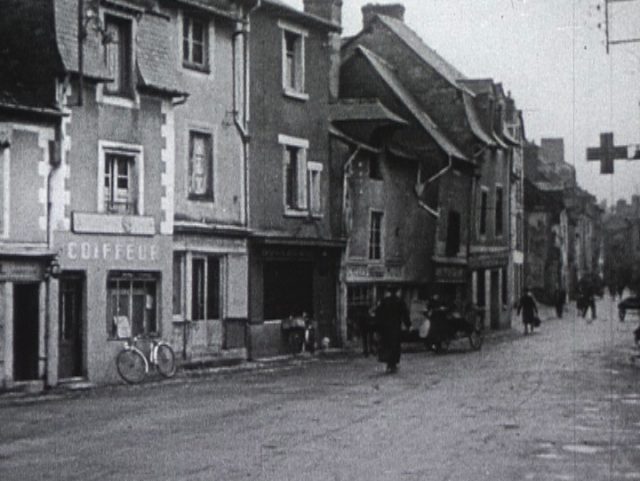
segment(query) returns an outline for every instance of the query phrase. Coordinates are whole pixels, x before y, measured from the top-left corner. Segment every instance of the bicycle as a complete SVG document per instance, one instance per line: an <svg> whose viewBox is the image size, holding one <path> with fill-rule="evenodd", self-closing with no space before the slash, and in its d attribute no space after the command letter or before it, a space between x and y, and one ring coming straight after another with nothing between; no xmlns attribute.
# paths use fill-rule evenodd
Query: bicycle
<svg viewBox="0 0 640 481"><path fill-rule="evenodd" d="M176 368L175 353L168 343L164 341L147 338L151 343L148 358L137 345L139 339L137 336L126 340L123 348L118 354L116 360L116 365L118 373L123 380L129 384L136 384L141 382L146 376L150 369L150 364L154 366L163 378L169 378L174 376L176 372Z"/></svg>

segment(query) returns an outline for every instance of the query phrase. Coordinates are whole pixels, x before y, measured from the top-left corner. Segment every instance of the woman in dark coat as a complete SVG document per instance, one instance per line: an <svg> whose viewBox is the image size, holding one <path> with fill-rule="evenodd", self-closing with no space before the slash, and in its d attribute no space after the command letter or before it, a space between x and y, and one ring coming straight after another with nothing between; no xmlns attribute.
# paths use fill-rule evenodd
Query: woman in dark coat
<svg viewBox="0 0 640 481"><path fill-rule="evenodd" d="M409 324L409 318L408 309L402 300L394 293L390 289L386 289L384 297L380 302L375 311L375 315L379 340L379 347L378 356L379 362L386 362L386 372L391 373L396 372L401 354L401 337L402 323Z"/></svg>
<svg viewBox="0 0 640 481"><path fill-rule="evenodd" d="M532 333L535 323L535 319L538 315L538 312L536 303L532 295L531 291L527 289L523 295L520 299L518 306L517 312L518 316L522 310L522 318L524 325L524 329L525 335L529 333L529 329Z"/></svg>

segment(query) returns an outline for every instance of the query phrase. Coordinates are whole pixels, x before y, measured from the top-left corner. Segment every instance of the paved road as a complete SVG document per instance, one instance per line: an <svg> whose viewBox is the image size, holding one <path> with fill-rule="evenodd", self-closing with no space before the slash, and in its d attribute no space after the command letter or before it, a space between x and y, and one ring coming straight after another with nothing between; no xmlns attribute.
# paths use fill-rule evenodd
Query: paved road
<svg viewBox="0 0 640 481"><path fill-rule="evenodd" d="M399 374L387 376L373 359L345 358L296 363L287 368L220 375L171 383L98 389L81 395L16 405L0 400L0 480L267 480L461 480L640 480L640 367L630 361L632 329L638 321L597 320L589 323L570 315L561 320L547 320L536 334L524 337L514 321L514 329L489 339L480 352L470 352L465 342L453 347L453 352L440 357L417 348L403 355ZM609 306L601 302L600 311L608 314Z"/></svg>

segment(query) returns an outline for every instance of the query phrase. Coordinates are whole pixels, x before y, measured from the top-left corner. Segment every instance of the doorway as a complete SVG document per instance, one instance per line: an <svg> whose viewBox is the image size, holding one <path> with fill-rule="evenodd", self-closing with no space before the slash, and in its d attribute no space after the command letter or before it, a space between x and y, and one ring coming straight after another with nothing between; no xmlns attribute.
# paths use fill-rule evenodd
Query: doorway
<svg viewBox="0 0 640 481"><path fill-rule="evenodd" d="M60 278L59 303L59 363L58 374L61 379L84 376L83 356L83 291L84 285L83 278L79 275L67 275Z"/></svg>
<svg viewBox="0 0 640 481"><path fill-rule="evenodd" d="M15 283L13 290L13 315L14 337L13 342L14 364L14 380L19 381L34 380L39 378L39 283L27 283L23 284Z"/></svg>
<svg viewBox="0 0 640 481"><path fill-rule="evenodd" d="M275 261L265 263L264 274L264 313L265 319L283 319L292 315L296 316L305 313L312 318L314 314L313 309L313 262L297 262Z"/></svg>
<svg viewBox="0 0 640 481"><path fill-rule="evenodd" d="M491 329L498 329L500 326L500 311L501 307L500 298L501 287L500 282L500 271L496 270L492 270L490 273L490 289L491 295L490 304L490 325Z"/></svg>

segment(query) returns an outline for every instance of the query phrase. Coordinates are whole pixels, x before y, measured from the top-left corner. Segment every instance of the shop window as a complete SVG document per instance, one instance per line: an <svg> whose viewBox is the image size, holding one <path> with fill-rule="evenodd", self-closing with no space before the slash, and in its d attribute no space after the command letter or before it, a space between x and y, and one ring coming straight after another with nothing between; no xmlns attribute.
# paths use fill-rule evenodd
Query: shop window
<svg viewBox="0 0 640 481"><path fill-rule="evenodd" d="M132 214L136 214L136 201L134 176L135 168L135 157L130 155L116 154L107 153L105 157L104 168L104 193L105 211L111 213Z"/></svg>
<svg viewBox="0 0 640 481"><path fill-rule="evenodd" d="M460 236L461 222L461 217L459 212L452 210L450 210L448 214L447 233L445 252L446 257L451 257L456 256L460 250L461 234Z"/></svg>
<svg viewBox="0 0 640 481"><path fill-rule="evenodd" d="M213 200L213 173L212 142L212 135L200 132L190 131L189 136L189 199Z"/></svg>
<svg viewBox="0 0 640 481"><path fill-rule="evenodd" d="M306 32L289 26L284 26L281 22L282 32L282 78L284 93L296 96L305 95L305 64L304 45Z"/></svg>
<svg viewBox="0 0 640 481"><path fill-rule="evenodd" d="M182 295L183 291L184 273L183 271L184 267L184 253L174 253L173 258L173 287L172 291L173 315L179 315L183 314Z"/></svg>
<svg viewBox="0 0 640 481"><path fill-rule="evenodd" d="M374 260L378 260L382 259L382 230L383 212L372 211L370 215L369 251L369 259Z"/></svg>
<svg viewBox="0 0 640 481"><path fill-rule="evenodd" d="M220 319L220 260L216 257L195 257L192 262L192 281L191 304L191 316L192 320Z"/></svg>
<svg viewBox="0 0 640 481"><path fill-rule="evenodd" d="M496 186L495 209L495 235L498 237L503 235L503 188L500 186Z"/></svg>
<svg viewBox="0 0 640 481"><path fill-rule="evenodd" d="M310 262L286 261L270 261L265 263L264 272L264 319L284 319L290 316L298 316L306 314L313 319L313 283L314 263Z"/></svg>
<svg viewBox="0 0 640 481"><path fill-rule="evenodd" d="M208 23L189 15L185 15L183 19L183 64L185 67L205 70L208 68L208 51L209 47L208 34Z"/></svg>
<svg viewBox="0 0 640 481"><path fill-rule="evenodd" d="M110 76L114 80L105 84L105 92L111 95L115 95L128 97L132 96L133 91L132 78L132 55L131 32L132 26L130 20L106 14L105 19L106 41L104 44L105 63Z"/></svg>
<svg viewBox="0 0 640 481"><path fill-rule="evenodd" d="M159 317L159 310L157 294L159 276L151 273L127 272L111 272L108 277L107 284L107 327L110 338L115 339L122 337L124 332L128 329L131 336L155 336L159 334L159 327L157 321Z"/></svg>
<svg viewBox="0 0 640 481"><path fill-rule="evenodd" d="M480 235L482 236L486 235L487 227L487 219L488 197L488 192L484 187L481 192L480 207L479 232Z"/></svg>
<svg viewBox="0 0 640 481"><path fill-rule="evenodd" d="M508 303L508 274L507 269L502 268L501 273L501 285L502 303L504 307L507 307Z"/></svg>

